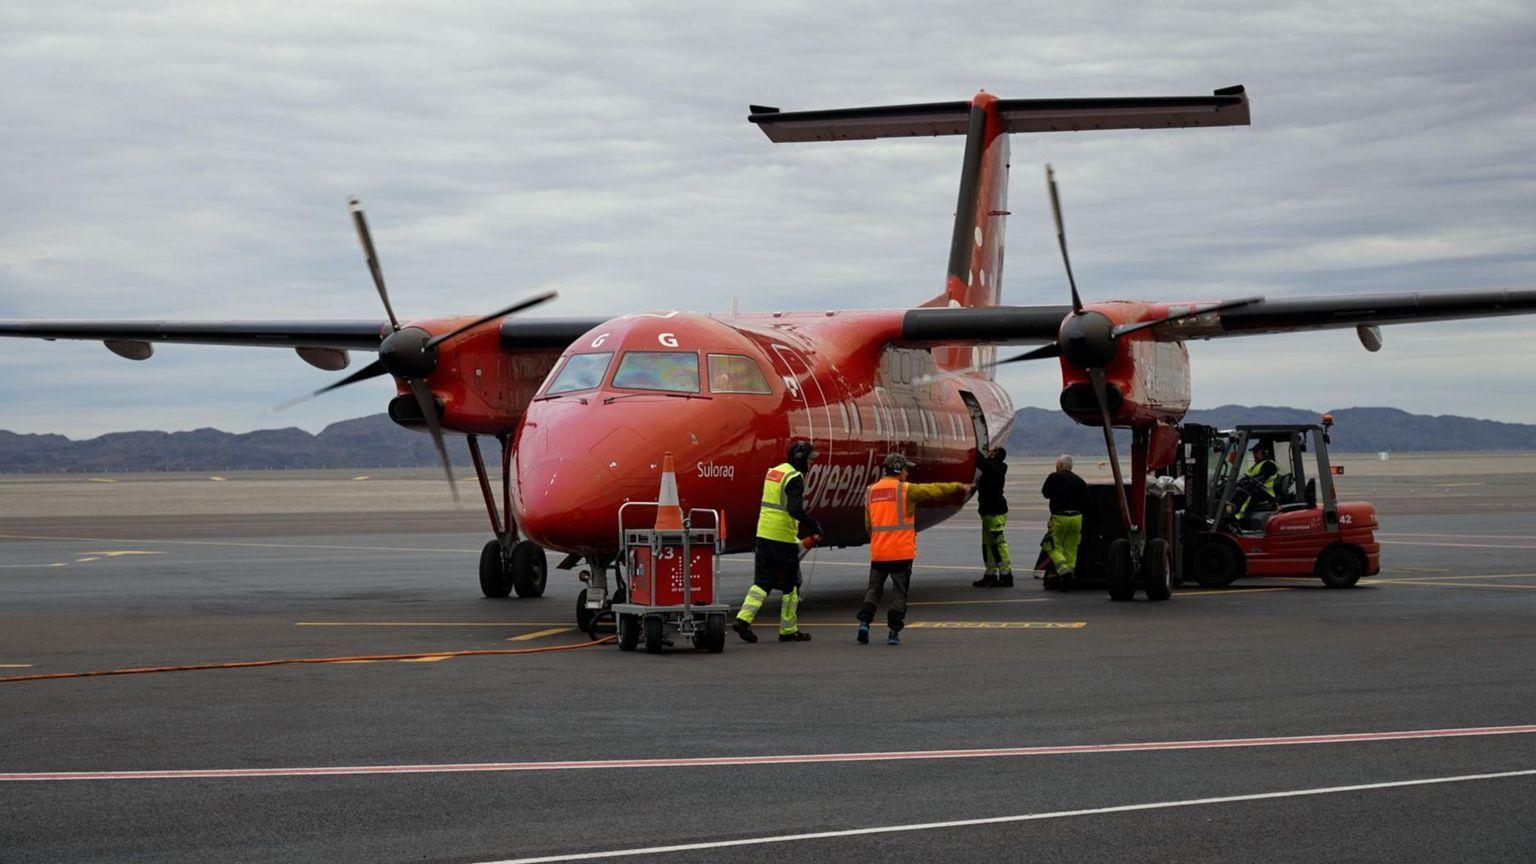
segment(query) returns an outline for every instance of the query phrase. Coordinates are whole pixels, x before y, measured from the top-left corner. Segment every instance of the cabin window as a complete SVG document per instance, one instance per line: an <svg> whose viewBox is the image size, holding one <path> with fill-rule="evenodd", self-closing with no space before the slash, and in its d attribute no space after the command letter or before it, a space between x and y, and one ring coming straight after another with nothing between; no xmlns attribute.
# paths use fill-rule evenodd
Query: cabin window
<svg viewBox="0 0 1536 864"><path fill-rule="evenodd" d="M545 391L547 395L593 389L600 385L613 356L612 352L577 354L568 357Z"/></svg>
<svg viewBox="0 0 1536 864"><path fill-rule="evenodd" d="M709 354L708 359L710 390L715 393L769 394L771 391L760 368L753 359L741 355Z"/></svg>
<svg viewBox="0 0 1536 864"><path fill-rule="evenodd" d="M613 378L612 384L614 388L627 389L696 393L700 391L698 356L692 352L666 352L632 351L625 354Z"/></svg>

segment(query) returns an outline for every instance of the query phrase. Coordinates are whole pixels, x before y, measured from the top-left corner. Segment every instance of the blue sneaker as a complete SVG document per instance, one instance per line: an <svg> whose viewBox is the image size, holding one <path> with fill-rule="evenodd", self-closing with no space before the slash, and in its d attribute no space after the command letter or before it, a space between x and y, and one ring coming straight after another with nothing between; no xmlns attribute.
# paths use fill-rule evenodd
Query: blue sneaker
<svg viewBox="0 0 1536 864"><path fill-rule="evenodd" d="M891 630L888 635L887 642L888 645L896 646L901 644L900 641L899 631Z"/></svg>
<svg viewBox="0 0 1536 864"><path fill-rule="evenodd" d="M868 644L870 637L870 625L862 621L859 625L856 639L859 644Z"/></svg>

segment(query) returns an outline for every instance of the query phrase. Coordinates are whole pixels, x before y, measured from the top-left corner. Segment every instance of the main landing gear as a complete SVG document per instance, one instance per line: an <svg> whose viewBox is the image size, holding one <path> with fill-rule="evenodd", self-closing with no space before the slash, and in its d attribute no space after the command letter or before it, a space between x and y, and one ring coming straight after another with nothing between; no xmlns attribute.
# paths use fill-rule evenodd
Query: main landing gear
<svg viewBox="0 0 1536 864"><path fill-rule="evenodd" d="M506 435L496 435L502 450L502 510L507 518L504 530L476 435L468 435L468 443L476 474L495 536L482 550L479 567L480 588L487 598L505 598L515 591L519 598L540 597L545 591L548 566L544 550L530 541L520 540L510 511L510 477L511 445Z"/></svg>

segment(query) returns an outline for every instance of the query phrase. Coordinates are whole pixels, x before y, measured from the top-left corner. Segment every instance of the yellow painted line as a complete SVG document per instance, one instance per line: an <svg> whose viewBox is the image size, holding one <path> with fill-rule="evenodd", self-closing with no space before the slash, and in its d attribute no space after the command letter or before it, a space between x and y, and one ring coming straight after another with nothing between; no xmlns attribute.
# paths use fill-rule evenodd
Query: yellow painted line
<svg viewBox="0 0 1536 864"><path fill-rule="evenodd" d="M23 564L8 564L0 565L0 569L19 569L42 568L54 568L67 566L67 562L57 562L53 563Z"/></svg>
<svg viewBox="0 0 1536 864"><path fill-rule="evenodd" d="M1384 584L1384 586L1425 586L1448 587L1507 587L1507 589L1526 590L1536 590L1536 586L1511 586L1511 584L1487 583L1442 583L1442 581L1418 580L1376 580L1371 584Z"/></svg>
<svg viewBox="0 0 1536 864"><path fill-rule="evenodd" d="M528 641L537 639L562 633L569 632L575 628L567 627L556 627L537 631L508 638L506 641Z"/></svg>
<svg viewBox="0 0 1536 864"><path fill-rule="evenodd" d="M303 621L294 622L295 626L326 627L503 627L501 628L536 626L545 627L558 626L569 627L569 622L535 622L513 621L491 622L366 622Z"/></svg>
<svg viewBox="0 0 1536 864"><path fill-rule="evenodd" d="M76 563L85 563L92 562L100 560L100 557L84 557L76 559Z"/></svg>
<svg viewBox="0 0 1536 864"><path fill-rule="evenodd" d="M931 601L909 602L908 606L929 606L962 605L1003 604L1010 604L1044 602L1049 602L1054 598L1038 597L1040 598L1010 599L962 600L954 601Z"/></svg>
<svg viewBox="0 0 1536 864"><path fill-rule="evenodd" d="M351 478L354 481L365 481L371 479L371 475L362 475Z"/></svg>
<svg viewBox="0 0 1536 864"><path fill-rule="evenodd" d="M1394 578L1389 581L1396 582L1406 582L1452 580L1485 579L1536 577L1536 573L1511 573L1509 574L1477 574L1456 576L1450 575L1444 575L1429 577L1422 577ZM1387 581L1389 580L1376 579L1372 581Z"/></svg>
<svg viewBox="0 0 1536 864"><path fill-rule="evenodd" d="M227 480L227 478L220 476L215 475L208 478L211 481L216 481L223 482Z"/></svg>
<svg viewBox="0 0 1536 864"><path fill-rule="evenodd" d="M929 629L1081 629L1087 627L1087 622L1048 621L909 621L904 625L908 628ZM798 627L831 627L856 629L856 621L834 623L826 622L800 622Z"/></svg>
<svg viewBox="0 0 1536 864"><path fill-rule="evenodd" d="M92 477L87 479L89 482L102 483L117 483L118 481L114 479Z"/></svg>
<svg viewBox="0 0 1536 864"><path fill-rule="evenodd" d="M151 555L159 555L164 553L159 551L137 550L115 550L113 551L100 551L84 552L80 554L111 558L128 556Z"/></svg>
<svg viewBox="0 0 1536 864"><path fill-rule="evenodd" d="M1290 586L1282 587L1246 588L1224 589L1216 589L1189 591L1175 591L1176 596L1183 597L1209 595L1218 595L1288 591L1294 589Z"/></svg>
<svg viewBox="0 0 1536 864"><path fill-rule="evenodd" d="M15 668L32 668L32 664L0 664L0 668L6 668L10 669Z"/></svg>
<svg viewBox="0 0 1536 864"><path fill-rule="evenodd" d="M439 662L445 660L450 659L452 655L438 655L418 658L409 658L398 661L404 663L426 663Z"/></svg>

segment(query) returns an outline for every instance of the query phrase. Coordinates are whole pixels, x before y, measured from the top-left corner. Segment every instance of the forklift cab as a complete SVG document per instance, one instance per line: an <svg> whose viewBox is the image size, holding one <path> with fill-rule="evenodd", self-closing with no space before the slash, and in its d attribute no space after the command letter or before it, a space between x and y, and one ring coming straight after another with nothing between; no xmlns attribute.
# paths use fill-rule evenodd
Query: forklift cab
<svg viewBox="0 0 1536 864"><path fill-rule="evenodd" d="M1262 426L1240 426L1230 432L1210 435L1211 459L1208 492L1202 514L1210 527L1224 526L1238 533L1263 533L1267 521L1275 514L1322 507L1324 528L1337 528L1339 517L1327 447L1330 438L1326 426L1309 425L1291 426L1266 425ZM1277 468L1271 495L1254 474L1258 468L1254 450L1262 444Z"/></svg>

